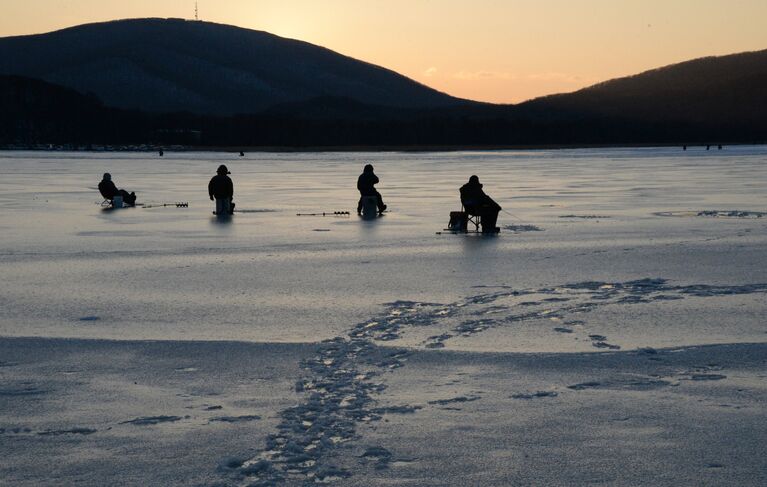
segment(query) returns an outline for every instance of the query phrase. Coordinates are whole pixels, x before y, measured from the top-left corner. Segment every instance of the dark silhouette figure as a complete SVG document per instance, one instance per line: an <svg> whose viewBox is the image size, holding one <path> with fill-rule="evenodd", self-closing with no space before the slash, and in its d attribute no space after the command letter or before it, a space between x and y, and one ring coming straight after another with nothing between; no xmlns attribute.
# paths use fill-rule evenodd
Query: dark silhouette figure
<svg viewBox="0 0 767 487"><path fill-rule="evenodd" d="M722 145L718 145L718 150L722 150Z"/></svg>
<svg viewBox="0 0 767 487"><path fill-rule="evenodd" d="M707 145L706 148L707 151L710 150L710 145Z"/></svg>
<svg viewBox="0 0 767 487"><path fill-rule="evenodd" d="M159 150L159 156L162 157L164 156L164 152L163 150Z"/></svg>
<svg viewBox="0 0 767 487"><path fill-rule="evenodd" d="M462 204L465 210L469 215L481 216L482 233L498 233L500 230L496 225L498 214L502 208L482 190L483 186L479 181L478 176L472 175L467 183L460 188L460 195Z"/></svg>
<svg viewBox="0 0 767 487"><path fill-rule="evenodd" d="M240 157L244 157L244 155L245 155L243 151L240 151L239 155Z"/></svg>
<svg viewBox="0 0 767 487"><path fill-rule="evenodd" d="M686 151L687 149L687 145L683 145L683 151Z"/></svg>
<svg viewBox="0 0 767 487"><path fill-rule="evenodd" d="M378 178L374 173L374 169L371 164L367 164L364 168L363 173L358 177L357 188L360 192L361 197L358 203L357 213L361 215L362 211L363 197L368 196L376 196L378 212L383 213L387 207L383 202L381 194L373 186L379 182Z"/></svg>
<svg viewBox="0 0 767 487"><path fill-rule="evenodd" d="M103 197L111 202L113 202L115 196L121 196L125 204L132 207L135 206L136 196L134 192L129 193L123 189L118 189L112 180L110 173L104 173L102 180L98 185L98 189Z"/></svg>
<svg viewBox="0 0 767 487"><path fill-rule="evenodd" d="M228 174L231 174L225 165L220 165L217 170L217 175L211 179L208 186L209 198L216 201L216 215L229 215L233 214L235 205L232 201L233 195L233 183Z"/></svg>

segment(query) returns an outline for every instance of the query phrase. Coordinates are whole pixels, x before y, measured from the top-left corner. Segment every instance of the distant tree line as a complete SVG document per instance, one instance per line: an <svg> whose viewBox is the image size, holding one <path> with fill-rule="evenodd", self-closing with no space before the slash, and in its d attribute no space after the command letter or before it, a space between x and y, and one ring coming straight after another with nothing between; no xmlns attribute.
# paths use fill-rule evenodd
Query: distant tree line
<svg viewBox="0 0 767 487"><path fill-rule="evenodd" d="M141 144L222 147L331 147L354 146L396 147L413 146L467 147L498 146L732 143L763 143L767 138L767 118L757 107L740 117L722 115L728 112L728 105L715 107L710 117L691 116L678 107L652 117L641 103L621 113L593 109L600 105L581 102L555 103L555 99L515 106L478 105L422 110L371 107L340 99L313 100L298 106L280 107L258 114L220 117L187 113L168 114L116 109L104 106L97 98L42 81L14 76L0 77L0 146L69 145L136 145ZM671 97L665 105L673 108L676 98Z"/></svg>

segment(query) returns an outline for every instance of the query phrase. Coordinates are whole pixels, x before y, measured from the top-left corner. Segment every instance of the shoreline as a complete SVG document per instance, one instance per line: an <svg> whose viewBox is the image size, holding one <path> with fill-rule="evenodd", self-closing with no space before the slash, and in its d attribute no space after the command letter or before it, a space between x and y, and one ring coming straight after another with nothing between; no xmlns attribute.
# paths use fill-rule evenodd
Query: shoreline
<svg viewBox="0 0 767 487"><path fill-rule="evenodd" d="M0 152L36 151L51 152L91 152L95 153L126 152L156 152L160 150L167 152L210 152L295 153L363 152L404 152L408 153L443 152L528 151L595 149L669 148L676 147L683 151L682 147L697 148L711 146L711 150L716 151L719 144L723 148L737 146L764 146L767 142L731 142L717 141L709 144L700 142L686 143L584 144L544 144L500 145L417 145L401 145L381 146L377 145L323 146L190 146L143 144L136 145L100 146L96 149L84 146L72 147L63 146L43 147L0 147Z"/></svg>

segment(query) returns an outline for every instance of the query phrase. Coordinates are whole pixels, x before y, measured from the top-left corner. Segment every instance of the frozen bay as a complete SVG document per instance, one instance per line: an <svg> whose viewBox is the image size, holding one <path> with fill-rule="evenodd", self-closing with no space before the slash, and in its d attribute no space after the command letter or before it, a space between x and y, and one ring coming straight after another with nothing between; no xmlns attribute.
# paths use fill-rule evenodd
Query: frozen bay
<svg viewBox="0 0 767 487"><path fill-rule="evenodd" d="M101 479L138 485L152 479L150 465L173 473L159 483L283 484L325 481L349 485L477 485L607 483L627 485L689 483L756 485L764 482L765 462L757 455L765 433L767 248L767 148L742 146L716 150L667 148L435 153L266 153L262 154L184 153L0 153L1 311L0 449L13 460L0 474L19 483L53 483L52 474L28 459L40 455L58 459L57 478L97 485ZM446 226L449 211L459 209L458 188L472 174L478 174L487 192L502 205L499 237L436 234ZM296 213L352 211L356 204L355 179L367 161L375 166L389 214L370 222L351 217L298 217ZM229 222L213 218L205 184L221 162L231 169L238 212ZM151 208L102 211L96 186L104 171ZM134 445L150 445L132 452L130 465L110 468L110 450ZM198 451L187 461L157 459L168 444L178 451ZM188 209L156 205L188 201ZM227 354L236 346L242 369Z"/></svg>

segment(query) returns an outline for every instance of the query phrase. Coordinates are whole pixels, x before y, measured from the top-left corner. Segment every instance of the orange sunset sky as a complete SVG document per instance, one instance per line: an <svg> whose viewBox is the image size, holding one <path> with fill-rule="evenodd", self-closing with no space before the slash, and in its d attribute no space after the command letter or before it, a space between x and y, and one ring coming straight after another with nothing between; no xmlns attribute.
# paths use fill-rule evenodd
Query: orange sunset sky
<svg viewBox="0 0 767 487"><path fill-rule="evenodd" d="M390 68L427 85L459 97L501 103L513 103L543 95L574 90L601 81L702 56L767 49L767 0L343 0L200 0L199 19L260 30L321 45L350 56ZM78 24L123 18L154 17L194 18L194 0L1 0L0 37L45 32Z"/></svg>

